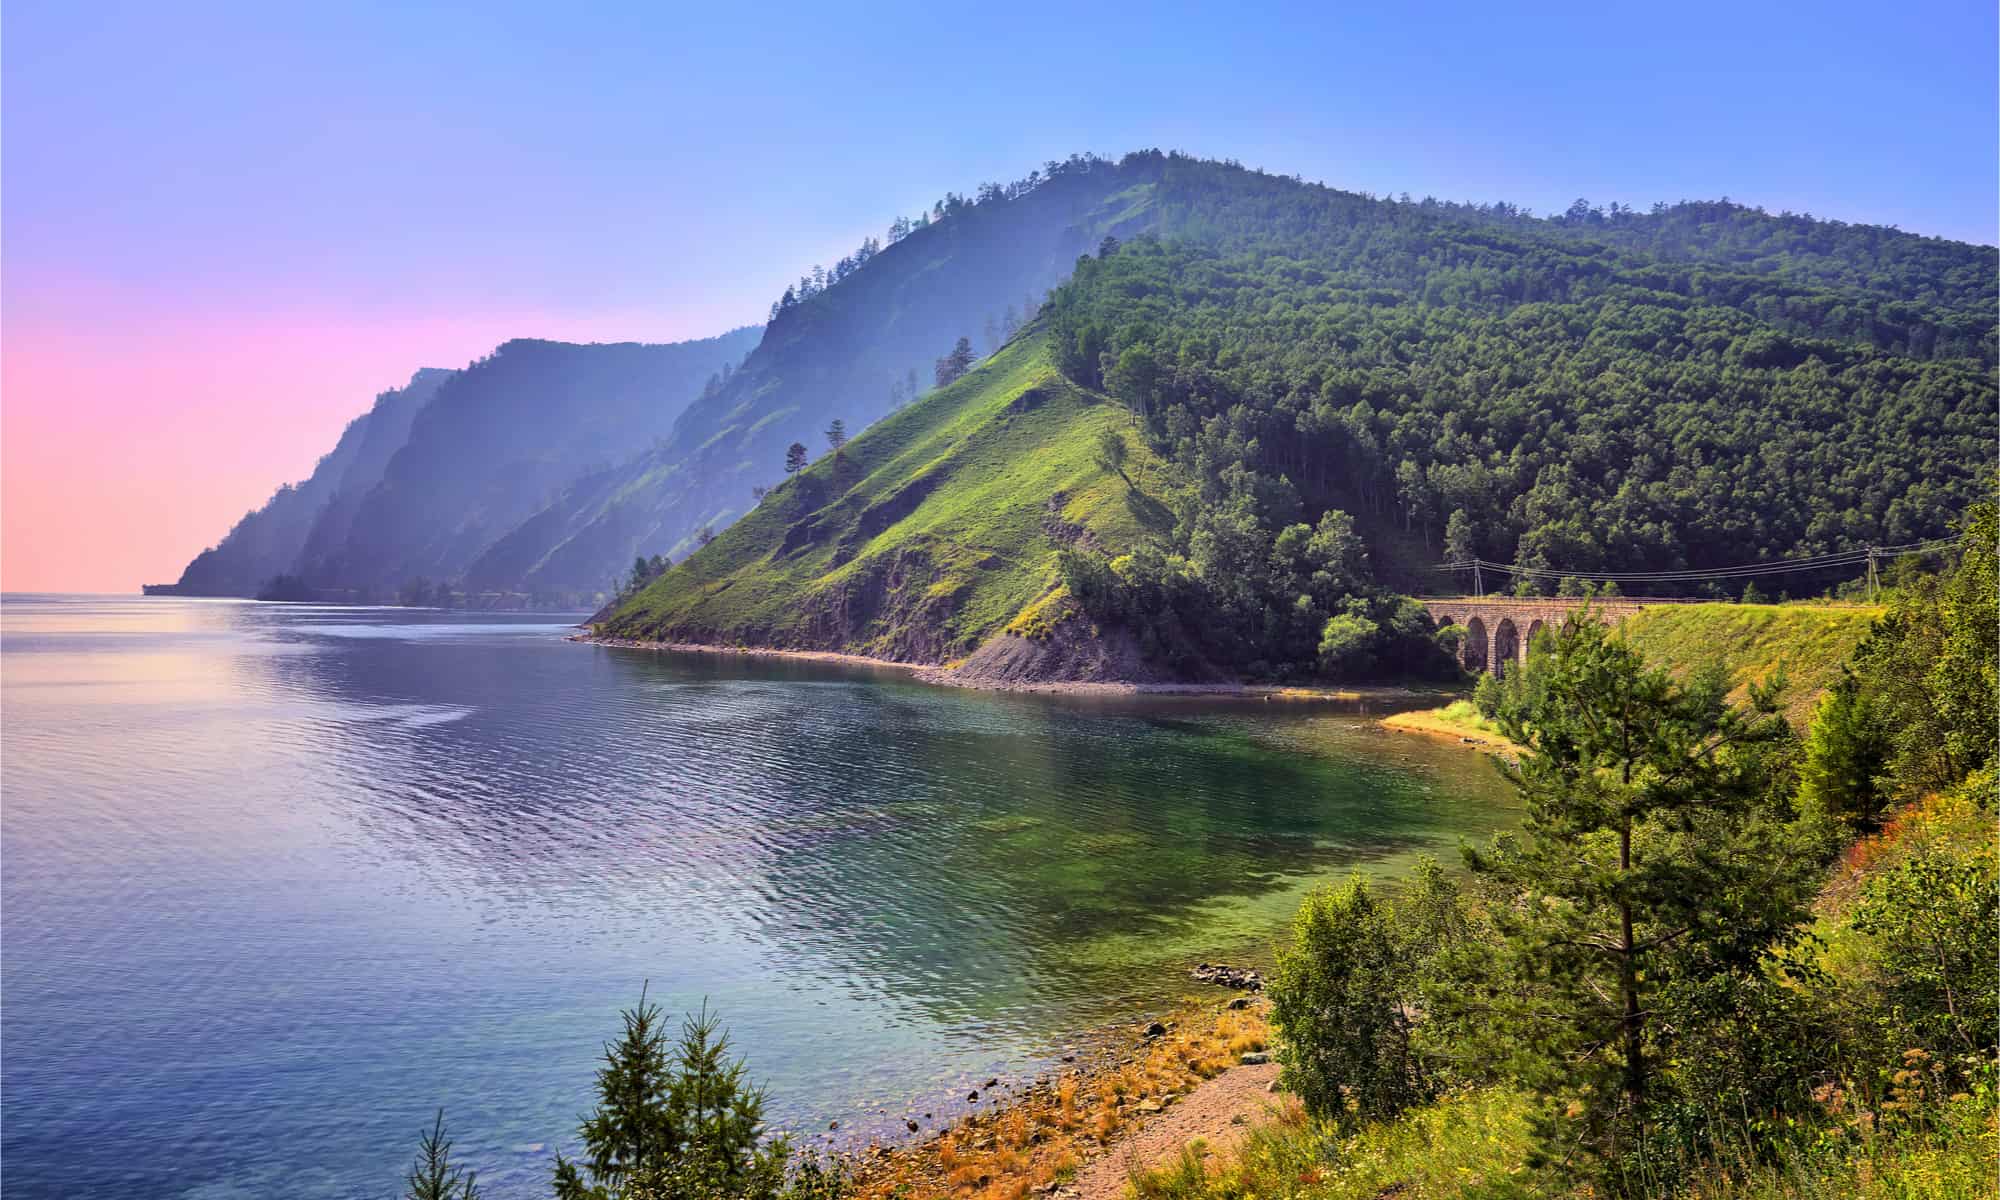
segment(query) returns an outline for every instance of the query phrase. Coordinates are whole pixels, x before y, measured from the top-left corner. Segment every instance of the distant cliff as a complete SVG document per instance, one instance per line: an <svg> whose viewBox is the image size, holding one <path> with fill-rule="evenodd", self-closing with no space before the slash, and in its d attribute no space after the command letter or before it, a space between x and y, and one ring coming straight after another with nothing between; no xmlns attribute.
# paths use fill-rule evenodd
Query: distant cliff
<svg viewBox="0 0 2000 1200"><path fill-rule="evenodd" d="M406 386L381 393L370 410L349 423L333 450L322 458L306 481L282 486L262 507L243 516L221 541L192 560L173 586L148 586L147 593L201 596L253 596L272 578L291 569L299 553L328 510L342 497L362 495L379 480L388 458L406 437L414 415L455 372L427 368L418 370Z"/></svg>
<svg viewBox="0 0 2000 1200"><path fill-rule="evenodd" d="M760 331L745 327L716 338L666 345L579 345L537 340L513 340L464 370L420 369L407 386L380 394L370 411L352 422L307 480L285 486L188 565L177 584L147 587L148 594L255 597L282 575L286 594L362 600L393 600L412 579L452 582L488 544L549 503L575 477L626 460L665 434L707 381L726 373L756 344Z"/></svg>
<svg viewBox="0 0 2000 1200"><path fill-rule="evenodd" d="M720 337L670 345L579 345L533 340L513 340L449 380L415 418L406 441L388 462L379 481L358 499L344 531L328 528L300 559L297 573L314 587L386 596L413 579L456 581L489 546L555 499L575 478L625 460L666 434L709 378L741 361L758 339L758 330L745 328ZM604 586L613 571L562 582L577 587ZM517 578L490 582L511 589Z"/></svg>

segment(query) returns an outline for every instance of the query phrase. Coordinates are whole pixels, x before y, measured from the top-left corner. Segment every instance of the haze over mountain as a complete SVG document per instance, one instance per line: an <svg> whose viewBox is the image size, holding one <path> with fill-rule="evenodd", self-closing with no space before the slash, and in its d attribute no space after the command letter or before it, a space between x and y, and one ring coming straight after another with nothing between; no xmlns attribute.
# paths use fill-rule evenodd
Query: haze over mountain
<svg viewBox="0 0 2000 1200"><path fill-rule="evenodd" d="M555 503L490 548L466 573L469 588L572 589L601 582L640 554L682 554L700 529L724 527L753 505L752 487L778 482L788 444L799 441L818 453L831 420L856 432L933 385L935 362L967 337L984 353L1026 318L1104 232L1125 229L1136 219L1132 189L1157 175L1156 166L1081 157L1043 167L1009 189L988 184L977 197L946 196L914 229L899 222L885 247L871 241L835 270L832 283L787 291L758 345L739 371L688 406L666 441L616 468L582 478Z"/></svg>
<svg viewBox="0 0 2000 1200"><path fill-rule="evenodd" d="M1115 222L1124 244L1106 243L993 363L875 427L780 488L746 519L669 571L602 625L611 636L859 652L920 663L999 656L993 670L1091 679L1149 673L1275 676L1419 669L1432 651L1427 624L1390 590L1450 586L1431 566L1476 554L1575 573L1710 566L1942 536L1979 489L1995 436L1995 249L1716 203L1601 210L1584 203L1544 220L1511 209L1375 199L1217 163L1147 152L1118 164Z"/></svg>
<svg viewBox="0 0 2000 1200"><path fill-rule="evenodd" d="M286 598L394 599L406 583L455 580L486 546L544 505L578 474L606 467L667 432L706 379L741 360L759 336L752 327L713 338L661 346L636 344L582 345L524 339L509 342L461 371L422 371L409 388L384 394L370 414L356 421L311 479L280 494L193 562L173 591L197 595L256 595L282 574Z"/></svg>
<svg viewBox="0 0 2000 1200"><path fill-rule="evenodd" d="M1601 209L1582 202L1549 219L1512 208L1373 198L1184 156L1142 152L1114 161L1085 154L938 204L785 293L764 328L666 347L513 341L459 373L425 372L355 424L310 480L286 490L190 567L181 590L251 595L282 573L285 596L425 600L578 603L615 591L635 558L692 556L614 624L623 633L848 649L931 662L971 652L1029 607L1062 593L1049 614L1082 612L1076 570L1138 550L1146 578L1107 574L1098 603L1151 605L1155 658L1232 669L1307 659L1318 628L1359 595L1375 628L1390 620L1386 588L1424 588L1447 549L1579 571L1699 565L1938 535L1967 496L1991 422L1995 250L1717 202ZM1268 567L1285 530L1329 523L1314 552L1354 556L1294 569L1343 582L1299 589ZM939 362L962 337L980 354L1010 340L1006 364L931 396ZM823 456L832 421L854 434L895 415L757 506L756 490L779 484L793 442ZM1107 434L1156 470L1142 489L1099 461ZM737 531L706 552L702 541L755 510L755 568ZM1000 491L974 503L961 481L988 473ZM943 511L957 514L913 542L903 536Z"/></svg>
<svg viewBox="0 0 2000 1200"><path fill-rule="evenodd" d="M262 507L245 515L222 540L190 561L173 589L180 594L206 596L253 596L275 577L292 569L302 549L316 538L343 538L354 507L381 478L390 456L404 443L416 413L454 372L432 368L419 369L406 386L381 393L370 410L349 424L333 450L322 458L306 481L282 486Z"/></svg>

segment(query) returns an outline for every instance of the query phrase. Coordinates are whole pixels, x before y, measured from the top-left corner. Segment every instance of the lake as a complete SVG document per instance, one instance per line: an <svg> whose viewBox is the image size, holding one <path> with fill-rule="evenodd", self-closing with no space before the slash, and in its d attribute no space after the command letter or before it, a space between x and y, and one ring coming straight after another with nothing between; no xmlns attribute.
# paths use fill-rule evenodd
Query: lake
<svg viewBox="0 0 2000 1200"><path fill-rule="evenodd" d="M666 1009L719 1008L780 1126L861 1138L900 1126L906 1108L946 1115L972 1083L1044 1069L1084 1030L1159 1010L1190 993L1193 961L1264 958L1306 888L1351 869L1387 874L1515 821L1511 798L1488 761L1460 747L1378 730L1367 716L1332 705L1171 697L1079 699L967 692L919 685L898 672L610 649L567 642L560 618L123 597L8 596L0 608L0 1057L6 1197L389 1197L439 1105L492 1200L545 1195L552 1150L570 1143L602 1045L644 984Z"/></svg>

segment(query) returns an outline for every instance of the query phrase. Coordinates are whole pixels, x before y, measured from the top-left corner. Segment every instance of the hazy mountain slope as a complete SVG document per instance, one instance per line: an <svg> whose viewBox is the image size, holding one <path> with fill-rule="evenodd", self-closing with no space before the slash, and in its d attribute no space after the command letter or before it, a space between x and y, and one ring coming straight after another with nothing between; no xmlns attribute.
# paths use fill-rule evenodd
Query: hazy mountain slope
<svg viewBox="0 0 2000 1200"><path fill-rule="evenodd" d="M370 491L381 480L394 454L406 443L415 418L436 391L453 372L434 369L419 370L410 387L386 395L372 413L350 465L340 478L337 488L323 505L296 555L297 563L312 562L339 547L347 538L355 512Z"/></svg>
<svg viewBox="0 0 2000 1200"><path fill-rule="evenodd" d="M1080 262L1031 330L977 377L871 429L847 448L851 477L823 462L613 614L603 627L614 636L848 650L913 661L996 658L1077 679L1077 636L1139 644L1176 668L1289 679L1421 658L1423 636L1379 585L1450 587L1426 565L1471 552L1575 571L1699 567L1942 535L1981 488L1996 430L1990 342L1963 339L1954 314L1983 294L1969 281L1995 251L1877 231L1813 233L1818 256L1802 271L1781 252L1746 256L1743 247L1785 219L1756 216L1711 246L1673 234L1675 266L1644 238L1593 238L1586 222L1497 220L1485 211L1382 201L1193 159L1135 156L1156 168L1142 188L1119 194L1126 245ZM1097 461L1097 438L1120 426L1142 477L1133 491Z"/></svg>
<svg viewBox="0 0 2000 1200"><path fill-rule="evenodd" d="M664 434L709 376L740 360L757 341L757 330L745 328L716 338L666 345L579 345L537 340L513 340L447 380L412 422L407 440L391 457L380 479L356 504L343 540L300 562L300 573L315 587L380 598L410 579L454 580L493 542L545 505L581 473L607 468Z"/></svg>
<svg viewBox="0 0 2000 1200"><path fill-rule="evenodd" d="M335 498L372 486L387 459L406 436L413 414L426 403L451 372L428 368L419 370L406 386L379 394L371 410L348 424L333 450L323 457L308 480L283 486L265 505L242 518L221 542L191 560L174 589L181 595L253 597L272 577L290 570Z"/></svg>
<svg viewBox="0 0 2000 1200"><path fill-rule="evenodd" d="M1171 519L1145 493L1094 465L1091 451L1102 432L1128 425L1124 412L1062 379L1048 357L1046 338L1030 330L962 380L881 421L837 458L828 455L782 487L621 611L603 629L609 636L852 651L903 661L942 662L973 650L1055 586L1054 552L1080 542L1123 547ZM1151 461L1142 451L1126 467L1135 478L1146 474Z"/></svg>
<svg viewBox="0 0 2000 1200"><path fill-rule="evenodd" d="M795 440L823 452L823 431L835 417L855 432L892 410L892 388L914 372L925 389L932 385L933 363L965 335L985 350L985 328L1008 311L1035 305L1106 232L1129 233L1150 218L1142 197L1159 166L1146 161L1118 167L1101 160L1073 160L1023 194L957 206L943 218L883 249L846 279L776 315L758 348L726 384L688 407L665 444L606 474L591 476L503 540L466 573L469 585L524 577L530 587L596 586L628 566L635 554L684 552L699 528L725 525L751 506L751 486L779 481L786 447Z"/></svg>

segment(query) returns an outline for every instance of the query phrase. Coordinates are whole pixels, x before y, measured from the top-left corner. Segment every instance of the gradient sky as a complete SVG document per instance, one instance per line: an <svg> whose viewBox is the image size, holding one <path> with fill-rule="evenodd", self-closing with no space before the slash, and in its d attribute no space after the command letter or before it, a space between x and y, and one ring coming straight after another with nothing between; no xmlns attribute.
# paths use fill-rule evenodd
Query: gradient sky
<svg viewBox="0 0 2000 1200"><path fill-rule="evenodd" d="M1994 3L1966 3L1578 5L1126 6L1098 19L1056 4L882 5L861 17L820 5L537 5L6 3L0 35L0 588L123 591L169 579L279 483L304 477L347 421L421 365L460 366L510 336L675 341L759 319L787 281L934 199L1080 150L1183 149L1355 189L1561 208L1576 197L1635 204L1726 195L1738 201L1993 243L2000 162Z"/></svg>

